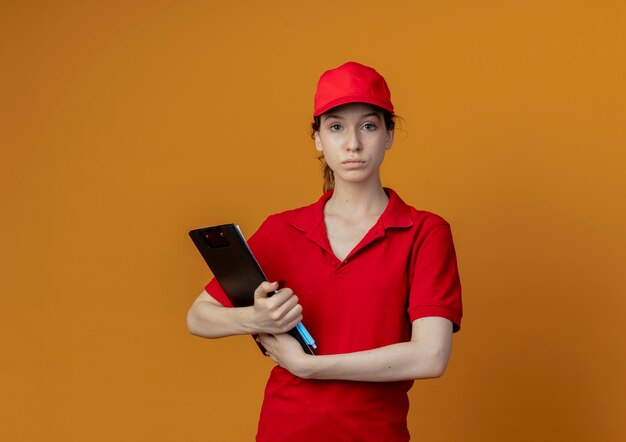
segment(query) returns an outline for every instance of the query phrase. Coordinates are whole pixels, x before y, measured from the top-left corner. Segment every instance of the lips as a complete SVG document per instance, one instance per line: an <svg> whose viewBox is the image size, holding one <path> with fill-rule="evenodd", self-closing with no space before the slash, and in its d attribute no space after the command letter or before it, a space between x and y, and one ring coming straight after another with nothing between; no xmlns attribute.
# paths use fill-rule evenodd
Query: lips
<svg viewBox="0 0 626 442"><path fill-rule="evenodd" d="M365 161L361 160L353 159L348 159L343 161L342 160L342 165L347 168L350 169L357 169L362 167L365 165Z"/></svg>

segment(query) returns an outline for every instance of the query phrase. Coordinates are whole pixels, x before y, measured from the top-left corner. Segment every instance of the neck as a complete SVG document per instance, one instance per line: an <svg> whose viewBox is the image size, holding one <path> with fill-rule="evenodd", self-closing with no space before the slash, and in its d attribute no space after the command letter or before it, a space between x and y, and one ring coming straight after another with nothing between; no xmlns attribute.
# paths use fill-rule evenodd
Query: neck
<svg viewBox="0 0 626 442"><path fill-rule="evenodd" d="M356 218L371 215L379 216L387 206L389 199L382 186L380 180L368 183L337 183L332 196L326 203L325 210L327 214L335 214L344 216L350 218Z"/></svg>

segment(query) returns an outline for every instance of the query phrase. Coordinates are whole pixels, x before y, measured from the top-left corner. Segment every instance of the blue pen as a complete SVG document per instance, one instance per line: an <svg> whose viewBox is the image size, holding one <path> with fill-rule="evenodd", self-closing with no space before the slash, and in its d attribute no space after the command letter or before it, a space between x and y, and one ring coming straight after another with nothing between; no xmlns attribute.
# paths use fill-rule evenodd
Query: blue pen
<svg viewBox="0 0 626 442"><path fill-rule="evenodd" d="M296 326L297 329L301 334L306 343L315 349L317 349L317 347L314 340L308 331L302 323L298 323Z"/></svg>

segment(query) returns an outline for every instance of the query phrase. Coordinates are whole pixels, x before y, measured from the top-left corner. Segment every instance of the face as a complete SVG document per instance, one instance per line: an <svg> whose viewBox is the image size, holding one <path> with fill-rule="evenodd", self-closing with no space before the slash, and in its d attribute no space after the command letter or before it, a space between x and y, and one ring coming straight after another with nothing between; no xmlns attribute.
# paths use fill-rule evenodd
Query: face
<svg viewBox="0 0 626 442"><path fill-rule="evenodd" d="M317 150L323 153L326 162L333 171L335 176L335 186L342 182L361 183L371 180L379 180L379 169L386 151L391 148L393 141L393 130L386 129L382 112L375 107L362 103L351 103L332 109L321 116L319 129L314 135Z"/></svg>

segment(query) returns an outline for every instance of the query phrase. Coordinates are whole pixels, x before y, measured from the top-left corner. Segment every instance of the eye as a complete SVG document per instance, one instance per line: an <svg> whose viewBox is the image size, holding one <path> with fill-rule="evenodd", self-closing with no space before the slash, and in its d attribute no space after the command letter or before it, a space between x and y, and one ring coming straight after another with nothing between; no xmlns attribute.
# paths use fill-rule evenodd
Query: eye
<svg viewBox="0 0 626 442"><path fill-rule="evenodd" d="M342 128L343 127L339 124L336 123L329 126L329 129L334 132L340 131Z"/></svg>
<svg viewBox="0 0 626 442"><path fill-rule="evenodd" d="M362 128L367 131L372 131L376 130L377 126L375 124L371 123L366 123L362 125Z"/></svg>

